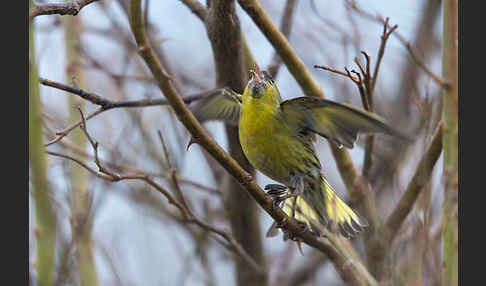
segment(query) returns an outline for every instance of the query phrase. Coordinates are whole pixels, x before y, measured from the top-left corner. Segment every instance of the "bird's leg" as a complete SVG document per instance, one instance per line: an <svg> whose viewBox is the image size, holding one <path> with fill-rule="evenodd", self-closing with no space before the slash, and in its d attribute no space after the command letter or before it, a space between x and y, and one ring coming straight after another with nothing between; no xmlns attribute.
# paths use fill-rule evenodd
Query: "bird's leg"
<svg viewBox="0 0 486 286"><path fill-rule="evenodd" d="M291 217L303 228L295 235L291 234L286 228L287 221L285 219L281 221L276 223L276 228L281 228L284 233L284 240L290 239L293 241L298 241L298 237L309 229L307 223L295 219L295 215L297 208L297 197L303 193L304 187L304 183L302 177L298 176L292 178L292 187L287 187L283 185L275 184L270 184L265 186L264 189L267 190L267 194L272 197L272 206L274 209L279 208L281 203L290 198L295 198L292 200L291 211Z"/></svg>
<svg viewBox="0 0 486 286"><path fill-rule="evenodd" d="M304 185L303 180L301 176L296 176L292 177L292 183L294 191L293 190L292 194L294 197L293 201L292 202L292 213L291 217L295 219L295 214L297 206L297 197L301 195L303 193Z"/></svg>
<svg viewBox="0 0 486 286"><path fill-rule="evenodd" d="M269 184L264 187L265 190L267 190L267 194L273 198L272 206L275 208L279 207L280 203L281 203L290 198L295 198L302 194L304 188L304 184L303 180L301 176L295 176L291 178L291 187L286 186L277 184ZM296 198L293 203L293 213L295 212ZM291 216L294 217L294 215Z"/></svg>
<svg viewBox="0 0 486 286"><path fill-rule="evenodd" d="M306 232L309 228L307 223L299 220L295 219L295 213L297 209L297 197L303 194L304 190L304 182L302 177L300 176L296 176L292 178L292 182L293 188L294 189L293 194L295 197L294 201L293 199L292 210L292 216L301 227L301 230L294 236L289 238L291 239L291 240L299 242L299 236ZM300 244L299 247L300 249Z"/></svg>
<svg viewBox="0 0 486 286"><path fill-rule="evenodd" d="M267 194L272 197L272 207L274 211L279 208L282 203L283 202L287 199L293 196L290 192L290 190L287 186L276 184L269 184L264 187L265 190L267 190ZM282 219L282 220L275 223L275 228L281 228L284 233L284 240L285 240L289 239L285 237L291 236L290 235L286 229L287 220L286 219Z"/></svg>

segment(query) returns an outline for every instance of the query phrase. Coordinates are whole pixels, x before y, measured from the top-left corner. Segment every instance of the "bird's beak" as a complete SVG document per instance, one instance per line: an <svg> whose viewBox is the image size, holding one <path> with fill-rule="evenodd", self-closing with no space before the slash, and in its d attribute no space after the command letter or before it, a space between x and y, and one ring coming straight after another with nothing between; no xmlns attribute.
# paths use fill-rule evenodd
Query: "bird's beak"
<svg viewBox="0 0 486 286"><path fill-rule="evenodd" d="M251 79L250 77L251 86L259 86L263 84L264 82L264 76L256 63L255 64L255 69L251 71Z"/></svg>

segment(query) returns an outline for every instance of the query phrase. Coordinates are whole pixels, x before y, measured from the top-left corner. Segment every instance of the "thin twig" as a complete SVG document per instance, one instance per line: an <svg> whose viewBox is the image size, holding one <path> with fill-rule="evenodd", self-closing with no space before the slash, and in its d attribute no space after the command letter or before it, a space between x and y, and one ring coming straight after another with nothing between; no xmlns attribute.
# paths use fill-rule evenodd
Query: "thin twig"
<svg viewBox="0 0 486 286"><path fill-rule="evenodd" d="M104 180L115 182L126 180L139 180L144 181L158 191L168 199L168 202L178 208L183 217L183 221L196 224L203 228L220 236L229 242L231 246L230 249L234 250L236 254L252 267L255 271L259 272L261 271L260 266L256 264L253 260L244 250L239 243L234 240L230 234L206 223L190 215L186 208L170 195L170 193L148 176L135 174L133 175L119 175L109 171L101 165L102 171L96 171L80 160L72 156L50 151L46 151L47 154L71 160L75 162L94 175ZM100 161L98 160L97 166L100 168Z"/></svg>
<svg viewBox="0 0 486 286"><path fill-rule="evenodd" d="M137 173L135 174L151 177L157 177L164 178L170 180L172 175L168 173L155 173L140 169L131 165L122 164L118 164L106 161L100 159L100 162L120 172L126 172ZM178 180L181 184L188 185L206 192L210 194L221 196L223 194L218 190L201 184L176 174ZM83 149L69 140L70 139L66 139L59 142L65 148L70 150L83 157L95 159L93 155L89 154ZM45 135L49 136L53 136L54 133L46 126L45 127L49 132ZM86 121L88 118L86 116Z"/></svg>
<svg viewBox="0 0 486 286"><path fill-rule="evenodd" d="M364 83L366 90L367 109L365 110L372 111L372 105L373 91L371 88L371 75L370 70L371 62L370 57L363 49L361 52L365 57L366 61L365 70L363 70L363 68L361 64L358 59L359 58L355 58L355 60L359 67L363 75L364 79Z"/></svg>
<svg viewBox="0 0 486 286"><path fill-rule="evenodd" d="M372 77L370 71L370 56L364 51L360 52L365 56L366 60L366 69L365 84L367 91L367 111L374 112L374 92L379 69L383 58L386 45L387 41L389 37L398 27L398 25L393 26L392 28L388 30L388 23L389 19L387 16L383 29L383 33L381 37L381 42L374 71ZM370 135L366 137L365 148L365 152L363 162L362 175L367 178L368 178L372 163L372 157L374 141L374 135Z"/></svg>
<svg viewBox="0 0 486 286"><path fill-rule="evenodd" d="M352 76L349 73L341 71L331 67L318 65L314 65L314 68L319 68L325 70L330 71L334 73L348 77L355 82L359 81L359 79Z"/></svg>
<svg viewBox="0 0 486 286"><path fill-rule="evenodd" d="M87 92L76 86L71 86L43 78L39 78L39 82L43 85L48 86L68 92L79 96L84 99L88 100L92 103L100 106L100 108L89 114L85 120L88 120L108 110L116 108L123 108L144 107L155 106L168 105L168 101L164 99L147 99L127 101L112 101L104 98L96 94ZM82 124L82 120L79 120L60 131L56 132L56 137L44 145L46 147L54 144L58 142L70 133L74 129ZM186 96L182 99L187 104L210 95L221 92L224 89L215 89L201 93Z"/></svg>
<svg viewBox="0 0 486 286"><path fill-rule="evenodd" d="M181 213L184 222L192 223L196 224L205 229L222 237L230 243L232 250L256 272L260 272L261 268L244 250L241 246L231 235L226 232L208 224L195 217L186 204L183 204L177 201L170 193L148 176L136 174L130 175L122 175L114 173L103 166L98 156L98 144L89 134L86 127L86 121L81 110L79 109L82 123L80 127L90 143L94 151L94 161L99 170L97 171L93 169L79 159L72 156L50 151L46 151L47 154L64 158L71 160L75 162L96 176L102 179L113 182L118 182L124 180L141 180L152 186L154 188L167 198L168 202L176 207Z"/></svg>
<svg viewBox="0 0 486 286"><path fill-rule="evenodd" d="M368 111L373 112L373 90L371 82L372 81L371 76L370 70L371 62L370 57L363 49L361 52L365 57L366 61L366 65L365 70L362 66L358 58L355 58L355 61L359 67L363 75L364 79L365 93L361 96L364 108ZM371 169L372 161L372 155L373 149L374 135L368 135L366 138L365 147L365 151L362 170L362 176L368 179L369 171Z"/></svg>
<svg viewBox="0 0 486 286"><path fill-rule="evenodd" d="M433 72L426 66L424 62L416 53L408 41L400 33L396 32L394 34L397 38L406 48L412 58L417 65L422 68L423 71L428 75L437 83L441 86L446 89L450 88L450 83L439 76ZM387 25L388 28L393 29L393 27L391 27L387 24L386 19L379 15L373 15L369 12L365 11L358 6L355 0L346 0L347 5L355 11L360 15L366 18L384 24L382 25Z"/></svg>
<svg viewBox="0 0 486 286"><path fill-rule="evenodd" d="M372 91L374 91L375 86L378 73L384 54L385 49L387 41L389 37L398 27L398 25L395 25L389 29L388 28L388 24L389 18L387 17L385 21L383 29L383 33L381 37L381 42L380 47L378 53L377 60L374 72L372 77L371 90Z"/></svg>
<svg viewBox="0 0 486 286"><path fill-rule="evenodd" d="M152 106L169 105L168 101L164 99L148 99L125 101L112 101L102 97L94 93L87 92L80 88L76 86L71 86L43 78L39 78L39 82L43 85L66 91L73 94L77 95L86 100L96 105L101 106L103 110L107 110L115 108L120 108L143 107ZM205 92L189 95L183 98L183 101L187 104L199 99L218 93L222 92L223 89L218 88Z"/></svg>
<svg viewBox="0 0 486 286"><path fill-rule="evenodd" d="M191 209L186 201L184 197L181 189L178 182L177 176L177 172L176 168L172 166L170 158L170 154L163 138L162 134L159 129L158 133L159 139L160 139L167 165L167 170L169 171L170 175L170 181L176 193L176 195L178 199L184 206L191 216L193 216Z"/></svg>
<svg viewBox="0 0 486 286"><path fill-rule="evenodd" d="M369 107L368 101L367 99L366 92L363 86L363 80L361 74L354 70L350 71L345 67L345 71L344 72L330 67L318 65L314 65L314 68L318 68L336 73L340 75L346 76L354 82L358 88L364 106L368 111ZM359 61L360 60L355 59L355 61L363 73L364 70L362 66ZM351 74L351 73L355 73L356 77ZM363 74L366 76L366 73Z"/></svg>

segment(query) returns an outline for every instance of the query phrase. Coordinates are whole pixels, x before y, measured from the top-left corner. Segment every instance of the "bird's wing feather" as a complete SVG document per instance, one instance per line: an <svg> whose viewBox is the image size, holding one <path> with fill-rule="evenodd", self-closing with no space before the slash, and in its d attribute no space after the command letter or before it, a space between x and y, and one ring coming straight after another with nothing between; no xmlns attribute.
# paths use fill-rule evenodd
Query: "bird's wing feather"
<svg viewBox="0 0 486 286"><path fill-rule="evenodd" d="M410 137L399 131L393 128L382 118L376 114L360 109L344 103L340 103L328 100L308 97L299 97L282 102L280 107L284 117L292 121L297 120L296 128L304 130L309 130L318 134L326 138L339 146L343 145L352 149L360 133L383 133L401 138L401 139L409 141Z"/></svg>
<svg viewBox="0 0 486 286"><path fill-rule="evenodd" d="M241 95L229 89L222 89L221 92L210 95L197 101L189 107L199 121L202 122L213 120L222 120L232 124L237 125L239 119L241 107L242 97Z"/></svg>

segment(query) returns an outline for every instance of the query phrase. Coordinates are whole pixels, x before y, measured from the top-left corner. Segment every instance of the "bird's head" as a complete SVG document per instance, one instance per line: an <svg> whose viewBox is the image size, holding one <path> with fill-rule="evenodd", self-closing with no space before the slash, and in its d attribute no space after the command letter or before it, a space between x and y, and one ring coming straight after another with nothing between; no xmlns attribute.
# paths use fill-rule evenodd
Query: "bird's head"
<svg viewBox="0 0 486 286"><path fill-rule="evenodd" d="M279 91L275 82L271 77L266 71L261 71L257 64L255 64L255 68L250 71L250 78L244 92L243 100L247 99L272 102L280 103L281 99L280 96Z"/></svg>

